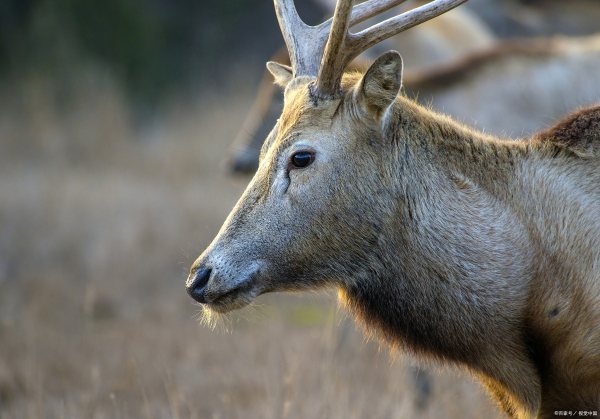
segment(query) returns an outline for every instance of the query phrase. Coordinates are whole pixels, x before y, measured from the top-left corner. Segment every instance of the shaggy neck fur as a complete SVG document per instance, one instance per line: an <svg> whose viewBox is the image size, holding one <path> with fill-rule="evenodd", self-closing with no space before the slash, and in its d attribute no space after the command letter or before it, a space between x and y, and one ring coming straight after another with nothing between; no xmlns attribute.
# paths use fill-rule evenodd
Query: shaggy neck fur
<svg viewBox="0 0 600 419"><path fill-rule="evenodd" d="M369 269L360 280L340 290L341 299L365 326L389 342L422 354L463 364L480 377L508 414L517 417L531 417L538 414L549 415L565 403L596 408L600 402L600 389L595 387L569 395L566 389L558 396L552 389L575 377L552 377L561 367L552 367L554 352L546 346L558 327L569 327L553 319L564 301L549 291L541 293L538 287L567 287L574 274L568 267L571 247L587 232L558 231L564 216L577 216L576 212L560 208L574 196L551 196L563 174L556 172L557 163L545 157L555 146L525 141L504 141L476 133L446 118L435 114L403 98L399 98L386 117L384 138L394 146L396 188L391 198L396 216L388 220L384 230L394 234L382 234L377 247L368 255ZM588 346L592 353L581 357L592 366L599 342L592 342ZM555 244L557 238L539 232L554 229L569 243ZM591 310L589 327L597 327L598 312ZM558 167L576 167L582 163L562 160ZM566 259L548 269L548 257ZM600 264L598 252L587 251L588 257ZM596 181L600 181L597 160L593 167ZM592 243L588 237L581 250L585 252ZM555 214L544 214L544 205L555 210ZM600 211L600 197L596 193L595 209ZM598 283L590 288L598 291ZM597 366L592 374L600 374ZM530 183L521 176L529 176Z"/></svg>

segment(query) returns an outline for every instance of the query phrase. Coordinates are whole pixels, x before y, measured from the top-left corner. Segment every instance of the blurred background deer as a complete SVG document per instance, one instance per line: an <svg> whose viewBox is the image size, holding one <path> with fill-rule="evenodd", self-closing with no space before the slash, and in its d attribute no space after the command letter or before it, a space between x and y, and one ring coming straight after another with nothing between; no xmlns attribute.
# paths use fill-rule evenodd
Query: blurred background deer
<svg viewBox="0 0 600 419"><path fill-rule="evenodd" d="M250 317L235 316L217 333L198 326L190 312L199 311L182 292L181 281L198 249L209 243L246 184L246 179L229 177L221 166L254 101L266 62L283 44L270 2L255 0L157 1L141 3L133 0L80 1L6 0L0 10L0 417L168 417L191 418L218 417L271 418L500 417L479 386L452 370L420 366L365 339L337 308L334 296L267 296ZM552 0L471 0L464 6L493 41L508 39L593 36L599 29L600 6L596 0L571 0L568 7ZM428 77L453 68L460 57L450 57L411 76L407 55L406 93L412 97L411 78L426 93ZM299 2L301 16L315 24L329 11L309 0ZM458 91L461 83L478 80L459 77L446 80ZM485 56L486 45L469 50ZM465 40L467 49L483 40ZM389 42L402 42L403 34Z"/></svg>

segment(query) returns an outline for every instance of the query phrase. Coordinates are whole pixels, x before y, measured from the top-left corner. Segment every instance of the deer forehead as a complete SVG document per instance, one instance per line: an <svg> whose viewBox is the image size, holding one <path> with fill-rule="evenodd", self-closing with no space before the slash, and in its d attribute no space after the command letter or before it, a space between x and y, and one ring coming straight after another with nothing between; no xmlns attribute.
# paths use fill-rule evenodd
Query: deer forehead
<svg viewBox="0 0 600 419"><path fill-rule="evenodd" d="M279 138L285 138L295 131L312 131L321 130L329 132L338 127L350 128L351 119L347 117L353 113L344 109L353 106L352 93L362 74L355 72L350 72L344 75L342 82L342 90L343 94L336 98L330 99L317 98L313 93L315 79L303 77L295 78L285 89L283 110L279 122Z"/></svg>

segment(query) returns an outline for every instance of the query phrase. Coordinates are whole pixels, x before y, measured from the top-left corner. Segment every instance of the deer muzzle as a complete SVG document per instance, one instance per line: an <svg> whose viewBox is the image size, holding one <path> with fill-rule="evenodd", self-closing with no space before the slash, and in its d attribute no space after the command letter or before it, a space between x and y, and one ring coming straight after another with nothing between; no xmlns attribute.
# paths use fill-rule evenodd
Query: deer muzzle
<svg viewBox="0 0 600 419"><path fill-rule="evenodd" d="M200 258L192 267L186 282L186 289L189 295L196 301L218 312L225 312L245 306L263 292L260 282L261 269L263 264L259 261L252 262L247 266L242 268L236 267L236 264L231 262L227 263L220 259Z"/></svg>

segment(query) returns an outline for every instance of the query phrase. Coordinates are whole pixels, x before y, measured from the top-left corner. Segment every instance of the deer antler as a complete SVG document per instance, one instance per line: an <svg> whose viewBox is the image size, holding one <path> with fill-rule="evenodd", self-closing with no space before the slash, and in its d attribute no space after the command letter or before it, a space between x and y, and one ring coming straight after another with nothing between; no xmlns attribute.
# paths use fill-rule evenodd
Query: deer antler
<svg viewBox="0 0 600 419"><path fill-rule="evenodd" d="M288 51L295 76L305 75L318 76L321 60L335 16L316 26L309 26L300 18L294 4L294 0L273 0L277 17ZM367 19L405 2L407 0L368 0L353 9L349 21L351 27ZM351 9L351 0L340 3L348 3L346 7Z"/></svg>
<svg viewBox="0 0 600 419"><path fill-rule="evenodd" d="M355 34L349 32L350 27L390 9L404 2L406 0L368 0L353 8L351 0L338 0L336 6L333 18L328 20L317 26L310 26L303 22L299 16L292 0L274 0L275 9L282 33L287 46L295 76L305 75L317 77L316 92L319 96L330 97L338 94L344 69L348 63L362 52L374 45L405 30L438 16L468 0L436 0L381 22Z"/></svg>

